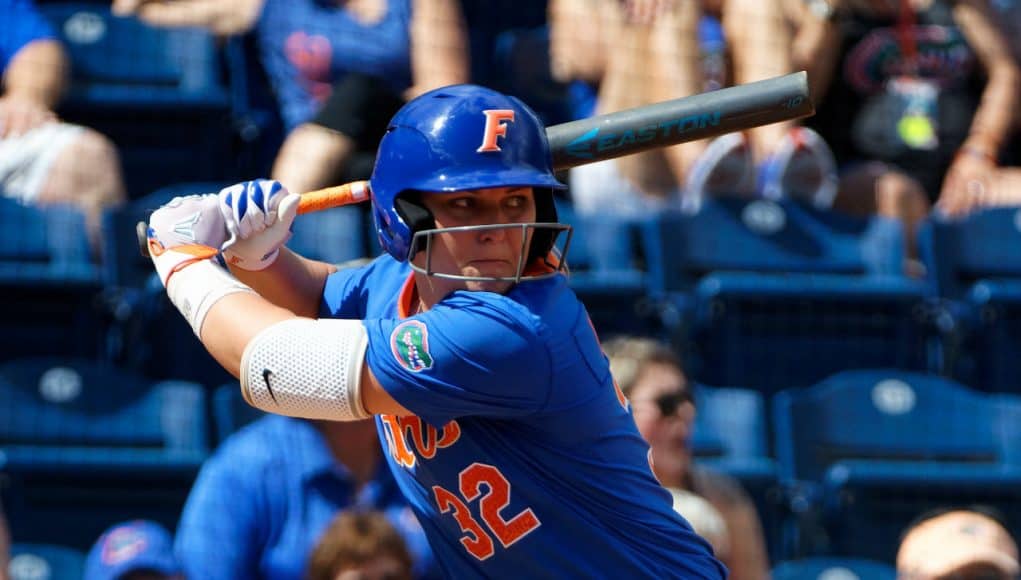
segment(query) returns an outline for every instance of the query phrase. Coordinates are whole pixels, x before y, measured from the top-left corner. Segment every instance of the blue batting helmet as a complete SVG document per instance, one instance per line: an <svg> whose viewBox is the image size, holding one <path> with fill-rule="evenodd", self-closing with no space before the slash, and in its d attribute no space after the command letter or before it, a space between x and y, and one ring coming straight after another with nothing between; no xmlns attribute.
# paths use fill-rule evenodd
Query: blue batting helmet
<svg viewBox="0 0 1021 580"><path fill-rule="evenodd" d="M382 247L398 261L408 261L413 255L412 240L416 232L432 228L432 217L425 209L403 194L410 191L453 192L494 187L529 186L535 188L537 222L557 222L551 190L566 188L554 175L544 126L532 110L516 98L477 85L454 85L430 91L410 101L396 113L380 143L370 184L375 227ZM555 236L537 233L533 238L532 256L545 256L552 247Z"/></svg>

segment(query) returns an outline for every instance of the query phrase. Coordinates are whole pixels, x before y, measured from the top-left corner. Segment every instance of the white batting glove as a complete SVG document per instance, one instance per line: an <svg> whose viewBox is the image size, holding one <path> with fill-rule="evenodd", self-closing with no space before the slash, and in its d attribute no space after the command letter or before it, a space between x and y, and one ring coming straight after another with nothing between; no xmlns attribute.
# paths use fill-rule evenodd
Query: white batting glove
<svg viewBox="0 0 1021 580"><path fill-rule="evenodd" d="M219 200L216 194L177 197L158 209L150 216L147 233L149 252L161 280L165 287L173 274L194 263L216 256L227 237L227 229L219 205Z"/></svg>
<svg viewBox="0 0 1021 580"><path fill-rule="evenodd" d="M244 270L253 271L263 270L272 264L278 256L280 249L291 237L291 226L296 215L301 196L290 192L277 181L259 179L240 183L224 189L218 195L220 208L229 236L222 248L226 260L232 265Z"/></svg>

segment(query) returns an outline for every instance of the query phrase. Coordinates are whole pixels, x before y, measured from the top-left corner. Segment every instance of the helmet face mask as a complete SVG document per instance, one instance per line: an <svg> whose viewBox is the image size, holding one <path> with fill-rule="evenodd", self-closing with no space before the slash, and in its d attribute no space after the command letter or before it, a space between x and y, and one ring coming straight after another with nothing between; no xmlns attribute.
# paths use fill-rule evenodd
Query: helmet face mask
<svg viewBox="0 0 1021 580"><path fill-rule="evenodd" d="M375 225L381 246L396 260L410 262L417 252L429 246L436 234L458 228L437 229L430 213L421 203L421 193L443 194L504 187L531 187L535 194L536 220L526 224L490 224L468 227L472 228L521 227L530 230L531 247L523 248L517 273L514 277L480 278L484 280L517 281L532 278L522 274L531 262L549 255L560 232L571 228L558 223L553 202L553 190L566 187L553 175L545 129L535 114L519 100L489 89L472 85L457 85L428 92L409 102L394 116L381 142L370 184ZM418 271L437 277L473 280L477 278L435 271L428 265L423 268L411 265ZM431 255L426 255L426 264L432 264Z"/></svg>
<svg viewBox="0 0 1021 580"><path fill-rule="evenodd" d="M535 264L529 246L536 247L535 234L540 231L550 232L550 240L555 241L561 233L566 232L565 251L569 248L571 237L573 233L571 226L559 223L539 222L492 224L428 229L416 231L413 237L412 248L422 248L418 251L424 252L424 265L418 265L413 260L415 252L407 258L413 271L440 278L463 281L502 282L519 282L523 280L536 280L548 278L566 270L566 262L552 249L546 254L553 254L551 262L548 255L543 257L542 267L535 272L529 272L529 267ZM513 229L521 229L522 242L518 255L514 276L470 276L437 271L433 269L432 260L433 254L432 250L433 240L438 234L453 233L478 232L500 229Z"/></svg>

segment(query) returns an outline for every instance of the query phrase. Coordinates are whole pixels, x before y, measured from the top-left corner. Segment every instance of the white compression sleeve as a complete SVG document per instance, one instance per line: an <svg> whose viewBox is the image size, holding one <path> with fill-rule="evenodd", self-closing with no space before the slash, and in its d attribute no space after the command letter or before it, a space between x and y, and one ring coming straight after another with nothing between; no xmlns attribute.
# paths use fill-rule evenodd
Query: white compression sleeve
<svg viewBox="0 0 1021 580"><path fill-rule="evenodd" d="M359 420L369 416L361 403L360 378L368 342L366 330L360 320L311 319L300 318L282 321L263 330L248 343L242 356L240 379L243 396L250 405L268 412L295 417L341 421Z"/></svg>
<svg viewBox="0 0 1021 580"><path fill-rule="evenodd" d="M203 260L191 264L168 276L167 285L168 297L190 324L196 336L201 337L200 331L205 318L213 304L229 294L241 292L254 293L252 289L234 278L211 260Z"/></svg>

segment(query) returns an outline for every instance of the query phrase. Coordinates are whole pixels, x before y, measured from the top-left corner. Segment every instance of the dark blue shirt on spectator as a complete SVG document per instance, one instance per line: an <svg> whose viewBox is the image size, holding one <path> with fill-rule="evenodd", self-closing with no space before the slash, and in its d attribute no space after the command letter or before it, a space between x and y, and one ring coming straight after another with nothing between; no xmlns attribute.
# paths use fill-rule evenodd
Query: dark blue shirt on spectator
<svg viewBox="0 0 1021 580"><path fill-rule="evenodd" d="M177 533L175 551L189 578L216 579L267 579L280 580L305 578L308 556L334 516L341 510L362 508L383 511L402 534L414 559L416 577L436 576L432 557L424 533L406 503L384 460L380 460L376 476L359 490L347 469L334 458L325 440L313 423L305 420L269 415L254 422L228 438L202 468L185 506Z"/></svg>

